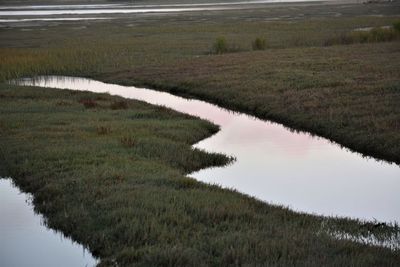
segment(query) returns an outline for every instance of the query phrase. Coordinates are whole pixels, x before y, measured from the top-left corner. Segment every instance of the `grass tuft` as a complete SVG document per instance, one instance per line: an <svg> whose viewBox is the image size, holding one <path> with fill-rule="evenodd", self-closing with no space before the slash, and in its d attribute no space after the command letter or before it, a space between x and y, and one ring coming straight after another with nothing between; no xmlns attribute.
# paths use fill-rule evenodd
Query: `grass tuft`
<svg viewBox="0 0 400 267"><path fill-rule="evenodd" d="M111 127L107 126L98 126L97 129L97 133L100 135L106 135L111 133L112 131L111 132Z"/></svg>
<svg viewBox="0 0 400 267"><path fill-rule="evenodd" d="M267 46L267 44L265 38L262 38L258 37L252 42L252 46L253 50L265 50Z"/></svg>
<svg viewBox="0 0 400 267"><path fill-rule="evenodd" d="M135 141L133 137L129 136L125 136L120 139L121 144L122 144L127 147L133 147L135 145Z"/></svg>
<svg viewBox="0 0 400 267"><path fill-rule="evenodd" d="M110 106L111 109L114 110L123 109L127 109L128 107L128 103L125 101L114 101Z"/></svg>
<svg viewBox="0 0 400 267"><path fill-rule="evenodd" d="M212 48L213 53L217 54L221 54L229 52L228 51L228 44L225 38L223 37L218 37L215 41L213 45L213 50Z"/></svg>

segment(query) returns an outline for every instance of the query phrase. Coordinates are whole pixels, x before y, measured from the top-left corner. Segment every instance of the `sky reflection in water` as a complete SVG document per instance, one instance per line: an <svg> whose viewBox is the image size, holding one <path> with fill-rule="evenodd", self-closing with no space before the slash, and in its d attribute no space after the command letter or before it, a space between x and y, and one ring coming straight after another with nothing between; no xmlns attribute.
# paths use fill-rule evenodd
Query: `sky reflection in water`
<svg viewBox="0 0 400 267"><path fill-rule="evenodd" d="M83 246L73 242L69 239L62 236L62 234L49 229L44 225L42 216L34 213L32 205L30 203L30 196L21 192L12 184L11 179L0 179L0 266L9 267L13 266L24 267L58 266L56 267L86 266L90 267L96 265L96 260L91 256L90 252L84 249Z"/></svg>
<svg viewBox="0 0 400 267"><path fill-rule="evenodd" d="M400 210L398 206L400 202L400 169L397 165L362 157L322 138L313 137L306 133L295 133L278 124L258 119L244 114L232 112L202 101L189 100L166 93L145 89L108 84L81 78L47 77L46 79L32 80L24 80L25 85L33 84L40 86L99 92L107 92L111 94L144 101L152 104L163 105L172 109L211 121L221 126L221 131L213 136L198 143L195 147L236 157L237 161L227 167L204 169L189 176L208 183L215 183L247 194L268 202L288 206L295 210L325 215L344 216L363 219L400 222Z"/></svg>

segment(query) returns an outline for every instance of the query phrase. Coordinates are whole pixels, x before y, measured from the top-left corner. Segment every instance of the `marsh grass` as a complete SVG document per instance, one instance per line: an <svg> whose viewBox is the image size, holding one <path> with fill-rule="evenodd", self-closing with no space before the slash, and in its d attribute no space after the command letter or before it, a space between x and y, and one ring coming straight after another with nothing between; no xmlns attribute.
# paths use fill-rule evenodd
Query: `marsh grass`
<svg viewBox="0 0 400 267"><path fill-rule="evenodd" d="M20 187L34 194L34 206L48 218L48 224L88 246L93 253L102 259L101 265L140 266L203 265L208 266L246 265L293 266L394 266L400 261L398 253L385 248L371 247L348 240L336 240L329 234L330 230L353 235L370 229L363 223L344 219L322 218L293 212L283 207L272 206L234 192L188 179L184 174L209 166L220 166L231 161L225 156L192 149L190 145L218 131L217 126L159 107L128 100L127 108L112 109L113 103L127 100L103 94L34 88L25 88L0 84L0 175L13 177ZM90 77L105 81L123 84L147 85L157 89L203 99L233 110L238 110L327 137L355 150L400 163L399 108L399 63L398 40L324 47L325 41L340 32L347 33L359 27L390 25L397 16L392 10L375 6L383 14L393 15L381 18L365 16L372 12L359 4L351 13L355 17L318 18L290 21L264 22L271 11L277 14L292 12L286 8L230 11L199 16L210 22L196 21L196 14L180 15L178 20L187 19L184 24L168 15L140 22L135 18L136 27L126 28L127 18L90 24L88 28L78 32L67 23L48 28L45 32L35 28L28 32L2 28L0 42L0 82L26 76L53 74ZM209 50L217 36L224 36L230 43L243 48L237 53L210 55ZM258 36L265 36L269 50L251 52L251 41ZM391 235L396 227L386 225L368 230L376 236ZM95 108L82 108L81 99L90 99L98 103ZM315 6L299 7L295 13L313 13Z"/></svg>
<svg viewBox="0 0 400 267"><path fill-rule="evenodd" d="M391 250L400 252L400 229L398 223L384 223L376 221L369 221L371 222L364 221L360 221L360 226L352 229L351 230L344 225L340 224L332 224L328 219L321 224L321 228L320 233L324 235L328 234L330 236L335 239L346 240L372 246L376 246L385 247L391 249ZM390 230L387 229L387 226L390 226Z"/></svg>
<svg viewBox="0 0 400 267"><path fill-rule="evenodd" d="M243 51L238 44L232 43L228 43L228 42L225 37L217 37L212 46L211 53L212 54L218 54L233 53Z"/></svg>
<svg viewBox="0 0 400 267"><path fill-rule="evenodd" d="M129 147L133 147L135 145L135 141L133 137L131 136L123 136L120 140L120 141L124 146Z"/></svg>
<svg viewBox="0 0 400 267"><path fill-rule="evenodd" d="M253 50L265 50L267 46L267 43L265 38L262 38L258 37L252 42L252 46Z"/></svg>
<svg viewBox="0 0 400 267"><path fill-rule="evenodd" d="M107 135L111 133L112 131L110 126L98 126L97 129L97 133L100 135Z"/></svg>
<svg viewBox="0 0 400 267"><path fill-rule="evenodd" d="M95 100L91 99L81 99L80 98L79 103L84 104L82 105L86 108L94 108L98 106L98 104Z"/></svg>
<svg viewBox="0 0 400 267"><path fill-rule="evenodd" d="M228 51L228 44L225 38L223 37L218 37L215 41L212 47L212 52L216 54L220 54L227 53Z"/></svg>
<svg viewBox="0 0 400 267"><path fill-rule="evenodd" d="M400 21L397 21L393 23L393 26L394 30L397 30L395 31L400 32Z"/></svg>
<svg viewBox="0 0 400 267"><path fill-rule="evenodd" d="M125 101L117 101L113 102L110 106L110 108L113 110L123 109L127 109L128 107L128 103Z"/></svg>
<svg viewBox="0 0 400 267"><path fill-rule="evenodd" d="M396 227L389 225L370 227L361 222L344 219L325 218L295 213L283 207L273 206L216 186L202 184L183 175L208 166L220 166L233 160L223 155L207 153L194 149L190 145L219 131L215 125L168 110L129 100L126 108L111 109L113 103L127 100L107 95L38 88L26 88L0 84L0 175L12 177L21 188L34 194L35 208L46 216L48 225L63 232L86 246L101 259L100 265L139 266L230 266L234 265L251 266L394 266L400 261L399 254L386 248L367 246L351 240L337 240L330 235L333 231L354 235L368 231L381 238L392 235ZM43 31L35 27L29 32L2 28L0 42L0 81L27 76L52 74L90 77L105 81L126 84L147 85L157 89L203 99L233 110L238 110L322 135L366 154L400 162L399 109L399 63L398 40L324 47L324 41L338 33L346 33L359 27L388 25L399 18L392 8L373 7L381 13L391 15L383 18L365 16L373 12L363 5L357 6L342 18L313 17L316 5L291 9L283 8L231 11L184 15L178 17L161 16L154 20L132 20L138 25L128 29L129 18L89 24L87 29L76 31L67 22ZM218 35L244 49L236 53L210 55L209 50ZM310 14L311 19L264 21L272 12L278 16L290 12ZM257 36L265 36L269 50L251 52L251 41ZM98 103L95 108L83 108L80 99L90 99Z"/></svg>
<svg viewBox="0 0 400 267"><path fill-rule="evenodd" d="M398 31L394 28L374 28L367 31L363 31L359 30L348 33L344 33L334 37L327 39L324 44L325 46L338 45L348 45L358 43L367 43L384 42L388 42L400 39L400 31Z"/></svg>
<svg viewBox="0 0 400 267"><path fill-rule="evenodd" d="M364 154L400 163L400 137L398 133L398 90L389 89L398 87L399 69L398 39L385 42L376 42L372 40L384 40L380 33L367 33L367 36L375 36L370 42L326 46L326 41L334 37L332 42L351 43L346 36L337 42L336 37L350 33L355 29L368 26L379 27L392 24L398 17L346 17L338 19L329 18L297 21L293 23L282 21L265 23L262 10L258 10L260 18L257 22L257 13L252 13L255 21L230 24L225 22L228 16L215 16L210 23L199 24L190 20L183 26L167 21L161 25L149 22L134 28L126 28L121 20L93 25L89 29L77 32L64 25L48 29L45 34L37 30L29 32L3 31L0 43L0 81L26 76L49 74L83 76L120 84L147 86L209 101L230 109L242 111L262 118L280 122L295 129L308 131L323 136ZM230 44L234 43L243 48L237 53L210 55L210 46L218 36L224 36ZM265 36L269 50L251 52L251 42L258 36ZM74 39L79 38L80 42L66 41L60 31ZM104 106L100 100L94 100ZM47 43L42 40L53 40ZM233 13L239 15L246 12Z"/></svg>
<svg viewBox="0 0 400 267"><path fill-rule="evenodd" d="M364 223L345 219L325 218L293 212L283 207L269 205L233 191L201 183L183 175L208 166L220 166L230 161L225 156L192 149L190 145L218 131L218 127L207 122L163 108L108 95L46 88L24 87L0 84L0 134L0 176L11 176L22 190L32 193L35 210L44 214L47 225L62 232L88 247L93 254L101 259L100 266L222 266L245 265L298 266L392 266L400 261L400 255L390 249L370 246L347 240L335 240L328 231L321 231L322 227L355 233L366 227ZM369 230L377 236L389 235L398 229L390 224ZM99 108L86 110L78 103L80 99L99 99ZM110 110L109 105L117 101L126 101L129 108L121 110ZM98 135L99 123L108 129L106 135ZM61 101L70 101L75 104L64 106L57 105Z"/></svg>

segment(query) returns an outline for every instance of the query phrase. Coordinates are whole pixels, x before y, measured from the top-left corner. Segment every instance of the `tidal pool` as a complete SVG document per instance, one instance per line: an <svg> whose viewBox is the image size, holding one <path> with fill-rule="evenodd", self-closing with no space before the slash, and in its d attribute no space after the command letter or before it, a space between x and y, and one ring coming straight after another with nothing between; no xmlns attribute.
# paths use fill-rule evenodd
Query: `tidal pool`
<svg viewBox="0 0 400 267"><path fill-rule="evenodd" d="M37 86L108 93L163 106L208 120L220 126L220 132L194 145L194 147L235 157L236 161L230 166L204 169L188 175L205 183L217 184L227 188L231 188L269 203L287 206L294 210L318 215L348 217L366 220L376 220L386 222L400 222L400 166L362 156L325 139L302 132L293 132L281 125L241 113L231 111L203 101L182 98L168 93L147 89L109 84L83 78L49 76L32 79L23 79L16 82L21 85L33 85Z"/></svg>
<svg viewBox="0 0 400 267"><path fill-rule="evenodd" d="M69 267L73 266L80 267L86 267L95 266L97 262L87 250L82 246L65 237L60 233L47 228L44 223L41 215L35 213L31 201L31 195L22 193L12 183L11 179L6 179L0 178L0 266L9 267L35 267L46 266Z"/></svg>

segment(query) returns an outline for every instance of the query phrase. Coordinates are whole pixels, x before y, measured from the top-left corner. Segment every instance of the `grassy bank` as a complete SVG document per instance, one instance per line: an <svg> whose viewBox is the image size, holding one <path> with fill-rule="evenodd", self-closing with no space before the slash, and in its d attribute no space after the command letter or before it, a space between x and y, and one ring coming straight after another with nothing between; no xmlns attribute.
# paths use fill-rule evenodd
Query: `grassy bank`
<svg viewBox="0 0 400 267"><path fill-rule="evenodd" d="M190 148L191 144L217 131L216 127L206 122L165 109L102 94L6 85L0 85L0 176L11 176L21 189L34 194L34 207L46 216L48 226L61 231L86 246L101 259L100 265L108 266L117 263L121 266L179 266L196 265L213 266L266 264L280 266L330 266L347 265L370 266L391 266L400 261L400 254L384 248L365 246L345 240L338 241L331 237L330 231L338 231L359 236L374 234L383 239L399 233L398 226L378 225L345 220L330 219L295 213L284 208L268 205L234 192L203 184L182 176L188 172L208 166L224 164L228 161L224 156L197 151Z"/></svg>
<svg viewBox="0 0 400 267"><path fill-rule="evenodd" d="M398 3L383 5L353 5L323 7L319 6L296 6L290 9L280 7L251 10L195 13L175 15L139 16L135 19L123 15L109 22L75 22L50 25L43 30L42 26L22 26L1 30L0 53L0 80L39 74L55 74L85 76L116 83L144 85L178 94L192 96L210 101L225 107L280 122L295 129L304 130L323 136L364 154L400 164L399 105L400 96L399 83L400 56L398 34L391 30L377 30L371 34L354 32L357 28L389 26L400 19L393 11L398 7ZM210 54L216 39L222 36L236 53L217 55ZM262 51L253 51L252 44L258 38L264 42ZM342 17L333 19L327 15L340 13ZM279 21L264 21L272 16ZM386 15L381 17L369 16L377 13Z"/></svg>
<svg viewBox="0 0 400 267"><path fill-rule="evenodd" d="M244 112L282 123L295 129L305 130L328 138L352 149L374 157L400 163L400 105L400 83L399 66L400 58L399 43L395 43L312 48L298 48L269 51L239 53L185 60L167 67L149 66L123 72L98 76L110 82L142 85L183 95L204 99L224 107Z"/></svg>

